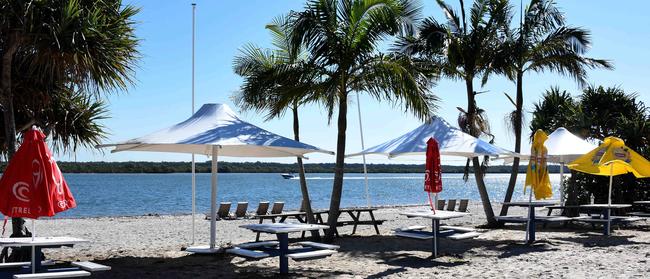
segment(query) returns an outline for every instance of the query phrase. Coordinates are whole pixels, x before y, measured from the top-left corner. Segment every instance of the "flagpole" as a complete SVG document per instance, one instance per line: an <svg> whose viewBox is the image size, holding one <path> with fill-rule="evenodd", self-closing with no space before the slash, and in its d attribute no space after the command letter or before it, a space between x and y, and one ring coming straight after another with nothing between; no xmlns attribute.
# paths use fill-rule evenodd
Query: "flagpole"
<svg viewBox="0 0 650 279"><path fill-rule="evenodd" d="M191 58L192 62L191 79L191 91L192 95L191 110L193 116L195 109L195 19L196 3L192 3L192 53ZM196 219L195 221L196 203L196 191L195 154L192 154L191 170L192 174L191 182L192 184L192 244L196 243L195 242L195 227Z"/></svg>
<svg viewBox="0 0 650 279"><path fill-rule="evenodd" d="M367 203L367 207L369 208L371 207L371 203L369 194L368 175L365 154L362 154L363 165L364 177L365 188L365 192ZM359 127L361 139L361 144L362 150L365 150L364 138L363 133L360 104L359 93L358 91L356 94L358 109L358 113Z"/></svg>

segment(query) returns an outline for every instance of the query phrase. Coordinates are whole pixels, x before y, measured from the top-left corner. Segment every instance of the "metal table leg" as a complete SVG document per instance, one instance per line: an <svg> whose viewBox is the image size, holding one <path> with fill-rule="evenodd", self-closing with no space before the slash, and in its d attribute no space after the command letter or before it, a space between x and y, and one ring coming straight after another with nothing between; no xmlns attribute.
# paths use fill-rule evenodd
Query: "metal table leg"
<svg viewBox="0 0 650 279"><path fill-rule="evenodd" d="M278 233L277 236L279 243L279 258L280 270L280 274L284 275L288 274L288 259L286 256L288 253L288 233Z"/></svg>
<svg viewBox="0 0 650 279"><path fill-rule="evenodd" d="M609 236L611 232L611 213L611 209L608 208L604 210L604 218L606 219L606 223L604 225L604 234L605 236Z"/></svg>
<svg viewBox="0 0 650 279"><path fill-rule="evenodd" d="M535 212L534 207L530 206L529 209L529 216L528 235L529 233L528 243L532 243L535 242L535 230L536 226L535 219Z"/></svg>
<svg viewBox="0 0 650 279"><path fill-rule="evenodd" d="M437 257L437 236L439 225L439 220L435 219L432 219L432 225L433 239L432 237L433 252L432 257L435 258Z"/></svg>

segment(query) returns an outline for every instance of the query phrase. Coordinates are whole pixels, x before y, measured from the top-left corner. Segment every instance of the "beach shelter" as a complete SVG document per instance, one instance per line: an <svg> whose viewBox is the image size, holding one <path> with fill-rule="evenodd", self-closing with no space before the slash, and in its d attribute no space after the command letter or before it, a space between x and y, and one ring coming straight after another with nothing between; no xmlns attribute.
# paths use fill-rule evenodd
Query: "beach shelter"
<svg viewBox="0 0 650 279"><path fill-rule="evenodd" d="M36 234L34 220L40 217L50 217L60 212L76 207L76 202L54 158L45 141L46 136L34 126L33 128L23 133L23 141L19 148L9 162L0 180L0 212L8 217L32 218L32 240ZM35 257L35 248L32 246L32 257ZM32 273L35 273L35 265L32 265Z"/></svg>
<svg viewBox="0 0 650 279"><path fill-rule="evenodd" d="M435 209L436 205L432 202L431 193L436 193L436 203L437 205L437 193L442 192L442 180L441 165L439 149L437 141L433 138L430 138L427 142L426 160L425 167L424 192L427 192L429 198L429 202L432 210L435 215Z"/></svg>
<svg viewBox="0 0 650 279"><path fill-rule="evenodd" d="M552 191L547 164L547 149L544 144L548 137L542 130L537 130L534 135L533 143L531 147L531 154L528 165L524 187L524 194L528 186L532 189L529 196L530 201L534 192L535 199L546 199L552 197Z"/></svg>
<svg viewBox="0 0 650 279"><path fill-rule="evenodd" d="M224 104L205 104L187 120L181 122L153 133L137 138L113 144L102 145L99 147L115 147L111 152L133 151L168 152L202 154L212 157L210 240L209 246L189 247L186 251L200 253L211 253L216 252L216 211L217 189L217 162L219 156L244 157L304 157L305 153L315 152L329 154L334 153L319 148L283 137L265 130L240 119L231 108Z"/></svg>
<svg viewBox="0 0 650 279"><path fill-rule="evenodd" d="M650 162L646 159L625 145L624 141L619 138L610 136L604 139L603 143L595 149L571 162L568 166L570 169L594 175L609 176L608 203L611 206L611 193L613 181L613 176L624 174L631 173L638 178L645 178L650 177Z"/></svg>
<svg viewBox="0 0 650 279"><path fill-rule="evenodd" d="M556 163L560 164L560 192L564 194L564 166L568 163L585 154L597 147L598 146L575 135L565 128L563 127L558 128L550 134L544 144L547 150L547 161L550 163ZM523 160L529 159L531 155L527 152L521 154L520 158ZM564 202L564 195L560 195L560 200L563 205ZM505 161L510 163L513 158L506 158Z"/></svg>
<svg viewBox="0 0 650 279"><path fill-rule="evenodd" d="M399 156L414 155L425 155L427 148L427 140L432 137L438 142L439 146L440 155L468 157L489 156L495 157L502 156L515 156L517 154L491 144L481 139L472 136L451 125L442 118L434 116L430 121L421 125L415 129L401 136L378 145L369 148L357 153L347 155L346 157L375 154L385 155L392 159Z"/></svg>

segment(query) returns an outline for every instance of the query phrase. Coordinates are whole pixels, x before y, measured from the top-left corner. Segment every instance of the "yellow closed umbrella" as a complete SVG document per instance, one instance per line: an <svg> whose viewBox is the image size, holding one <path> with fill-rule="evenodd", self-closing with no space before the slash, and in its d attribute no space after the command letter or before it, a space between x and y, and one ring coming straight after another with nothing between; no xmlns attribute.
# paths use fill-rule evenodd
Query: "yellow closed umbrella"
<svg viewBox="0 0 650 279"><path fill-rule="evenodd" d="M609 190L608 195L608 204L611 204L611 193L613 176L630 173L634 174L638 178L650 177L650 162L630 148L626 146L623 140L616 137L611 136L604 139L603 143L595 149L571 162L568 166L571 169L582 172L597 175L606 176L610 176Z"/></svg>
<svg viewBox="0 0 650 279"><path fill-rule="evenodd" d="M527 187L531 187L536 199L546 199L552 197L552 190L547 165L547 149L544 145L544 143L548 137L542 130L537 130L534 135L531 150L531 154L527 170L524 188L524 194Z"/></svg>

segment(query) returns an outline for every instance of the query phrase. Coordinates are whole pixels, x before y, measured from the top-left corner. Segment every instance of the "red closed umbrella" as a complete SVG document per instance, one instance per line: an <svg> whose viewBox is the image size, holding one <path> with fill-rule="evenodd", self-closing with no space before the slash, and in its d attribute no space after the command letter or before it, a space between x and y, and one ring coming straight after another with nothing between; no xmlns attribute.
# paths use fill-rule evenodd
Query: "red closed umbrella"
<svg viewBox="0 0 650 279"><path fill-rule="evenodd" d="M441 164L439 148L438 142L432 137L427 141L425 172L424 191L428 193L430 205L433 211L435 212L435 207L431 199L431 193L438 193L442 191Z"/></svg>

